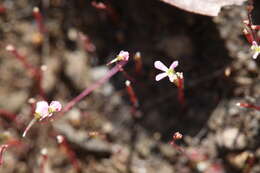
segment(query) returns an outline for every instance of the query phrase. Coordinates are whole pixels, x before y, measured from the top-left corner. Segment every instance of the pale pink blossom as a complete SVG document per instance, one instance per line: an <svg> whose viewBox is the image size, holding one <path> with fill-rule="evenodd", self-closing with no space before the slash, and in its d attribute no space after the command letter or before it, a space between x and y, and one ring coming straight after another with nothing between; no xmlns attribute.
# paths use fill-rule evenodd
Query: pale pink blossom
<svg viewBox="0 0 260 173"><path fill-rule="evenodd" d="M119 56L118 54L117 59L125 61L128 61L129 57L129 52L125 51L120 51Z"/></svg>
<svg viewBox="0 0 260 173"><path fill-rule="evenodd" d="M62 107L61 103L58 101L52 101L50 104L49 108L49 112L53 113L51 112L57 112L61 111Z"/></svg>
<svg viewBox="0 0 260 173"><path fill-rule="evenodd" d="M24 131L23 135L21 136L25 137L27 133L34 124L38 121L42 121L44 119L53 115L53 113L61 111L62 107L61 103L57 101L52 101L49 106L48 103L45 101L40 101L36 103L36 107L34 115L34 117L28 125Z"/></svg>
<svg viewBox="0 0 260 173"><path fill-rule="evenodd" d="M49 106L48 103L45 101L40 101L36 103L35 116L36 119L40 119L38 120L40 121L46 118L46 117L50 117L54 114L53 113L61 111L62 107L61 103L57 101L52 101Z"/></svg>
<svg viewBox="0 0 260 173"><path fill-rule="evenodd" d="M178 77L175 72L175 69L178 65L178 61L174 61L170 66L169 68L164 65L161 61L155 61L154 66L156 68L164 72L162 73L158 73L160 74L156 75L156 81L158 81L168 76L169 80L172 82L174 82Z"/></svg>
<svg viewBox="0 0 260 173"><path fill-rule="evenodd" d="M43 118L47 117L49 114L49 106L47 102L45 101L40 101L36 103L35 116L35 117L43 119L41 118Z"/></svg>

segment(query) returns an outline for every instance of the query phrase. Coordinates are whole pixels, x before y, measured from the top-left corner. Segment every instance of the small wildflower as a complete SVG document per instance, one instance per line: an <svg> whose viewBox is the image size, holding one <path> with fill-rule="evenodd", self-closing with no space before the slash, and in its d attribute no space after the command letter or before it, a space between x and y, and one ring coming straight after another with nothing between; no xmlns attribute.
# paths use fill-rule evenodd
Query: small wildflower
<svg viewBox="0 0 260 173"><path fill-rule="evenodd" d="M156 68L162 71L164 71L164 72L157 75L156 76L156 81L158 81L168 76L170 81L172 82L176 81L178 77L175 71L175 69L178 65L178 61L174 61L170 66L168 69L161 61L155 61L154 66ZM179 75L181 75L180 73Z"/></svg>
<svg viewBox="0 0 260 173"><path fill-rule="evenodd" d="M52 101L49 106L48 103L45 101L39 101L38 103L37 101L35 112L35 118L40 120L40 121L45 118L47 117L51 117L55 112L60 112L62 107L63 106L59 103L61 102L56 101Z"/></svg>
<svg viewBox="0 0 260 173"><path fill-rule="evenodd" d="M48 116L49 116L49 106L47 102L45 101L40 101L36 103L36 107L34 116L38 119L42 119Z"/></svg>
<svg viewBox="0 0 260 173"><path fill-rule="evenodd" d="M54 113L61 111L62 107L62 105L57 101L52 101L49 106L48 103L45 101L40 101L36 103L36 107L34 115L34 117L24 131L23 136L24 137L25 137L30 128L34 125L33 124L37 122L37 121L41 121L46 118L49 117L51 117L53 114Z"/></svg>
<svg viewBox="0 0 260 173"><path fill-rule="evenodd" d="M119 61L128 61L129 57L129 52L125 51L120 51L120 52L115 59L114 59L108 63L106 64L109 65Z"/></svg>
<svg viewBox="0 0 260 173"><path fill-rule="evenodd" d="M260 46L256 43L258 42L254 41L252 43L251 50L252 50L254 54L253 55L253 59L256 59L260 53Z"/></svg>
<svg viewBox="0 0 260 173"><path fill-rule="evenodd" d="M59 112L61 111L62 107L63 106L59 103L61 102L56 101L52 101L50 104L49 109L48 109L50 113Z"/></svg>

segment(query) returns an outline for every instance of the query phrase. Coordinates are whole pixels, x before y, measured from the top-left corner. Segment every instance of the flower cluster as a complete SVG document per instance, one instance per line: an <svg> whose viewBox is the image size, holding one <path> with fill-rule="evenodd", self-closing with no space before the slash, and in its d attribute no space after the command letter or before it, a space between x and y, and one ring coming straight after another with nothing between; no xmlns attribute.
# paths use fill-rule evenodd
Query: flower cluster
<svg viewBox="0 0 260 173"><path fill-rule="evenodd" d="M178 79L183 79L183 73L181 72L175 72L175 69L178 65L178 61L174 61L170 66L168 69L161 61L155 61L154 66L156 68L164 72L158 74L157 76L156 74L155 80L158 81L159 81L164 78L168 76L169 80L174 83L178 86Z"/></svg>
<svg viewBox="0 0 260 173"><path fill-rule="evenodd" d="M62 107L61 103L57 101L52 101L49 106L48 103L45 101L40 101L36 103L36 107L34 115L34 117L28 125L24 131L22 136L25 137L27 133L33 125L35 123L38 121L42 121L43 119L51 117L54 114L52 113L60 112L62 108Z"/></svg>
<svg viewBox="0 0 260 173"><path fill-rule="evenodd" d="M46 101L40 101L38 102L37 102L35 111L34 115L36 119L40 120L40 121L48 117L50 117L56 112L60 112L62 108L62 104L61 106L60 102L56 101L52 101L49 106Z"/></svg>

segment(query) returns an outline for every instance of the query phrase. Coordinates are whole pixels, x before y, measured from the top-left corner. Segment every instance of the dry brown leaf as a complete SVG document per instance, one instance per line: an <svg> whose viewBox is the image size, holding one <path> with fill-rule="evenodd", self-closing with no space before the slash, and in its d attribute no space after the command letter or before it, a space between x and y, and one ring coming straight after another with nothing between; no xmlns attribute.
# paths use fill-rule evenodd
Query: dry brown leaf
<svg viewBox="0 0 260 173"><path fill-rule="evenodd" d="M162 1L169 4L177 7L184 10L191 12L209 16L217 16L221 9L221 7L231 5L243 5L241 4L247 0L160 0Z"/></svg>

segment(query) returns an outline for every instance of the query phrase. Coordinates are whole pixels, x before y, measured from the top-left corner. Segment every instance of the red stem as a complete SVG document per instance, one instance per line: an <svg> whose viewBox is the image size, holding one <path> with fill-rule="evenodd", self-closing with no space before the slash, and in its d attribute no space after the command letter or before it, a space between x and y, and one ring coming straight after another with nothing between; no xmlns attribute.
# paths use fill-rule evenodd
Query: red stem
<svg viewBox="0 0 260 173"><path fill-rule="evenodd" d="M27 59L18 52L12 45L8 45L6 49L14 55L14 57L16 57L30 73L34 79L36 83L37 88L38 88L39 94L44 100L45 98L45 93L41 85L42 79L42 73L40 69L38 68L33 67L30 63L28 63Z"/></svg>
<svg viewBox="0 0 260 173"><path fill-rule="evenodd" d="M130 100L134 108L137 108L138 106L138 100L134 91L131 85L130 81L126 81L126 89L128 94L130 98Z"/></svg>
<svg viewBox="0 0 260 173"><path fill-rule="evenodd" d="M16 140L11 140L6 144L4 144L0 146L0 167L3 163L3 155L6 150L10 147L15 146L21 146L22 143L20 141Z"/></svg>
<svg viewBox="0 0 260 173"><path fill-rule="evenodd" d="M46 32L45 26L44 26L43 22L43 18L41 12L40 12L38 7L34 7L33 11L33 15L37 24L38 29L41 34L42 32L42 34Z"/></svg>
<svg viewBox="0 0 260 173"><path fill-rule="evenodd" d="M64 136L60 135L56 137L61 139L58 139L58 143L59 143L61 147L65 149L65 153L66 153L71 163L76 171L78 172L80 171L80 167L78 161L74 152L70 147L66 140Z"/></svg>
<svg viewBox="0 0 260 173"><path fill-rule="evenodd" d="M179 102L183 105L185 104L184 91L184 81L183 83L184 79L178 78L178 98Z"/></svg>
<svg viewBox="0 0 260 173"><path fill-rule="evenodd" d="M244 29L243 32L248 42L251 44L253 43L253 38L252 34L247 31L247 29Z"/></svg>
<svg viewBox="0 0 260 173"><path fill-rule="evenodd" d="M259 111L260 111L260 106L252 105L254 104L244 103L238 103L237 105L241 107L247 108L251 108L256 110Z"/></svg>
<svg viewBox="0 0 260 173"><path fill-rule="evenodd" d="M9 146L10 145L4 144L0 146L0 167L3 163L3 154Z"/></svg>
<svg viewBox="0 0 260 173"><path fill-rule="evenodd" d="M42 154L42 160L40 164L40 171L41 173L45 173L45 166L47 162L48 158L48 155L46 154Z"/></svg>
<svg viewBox="0 0 260 173"><path fill-rule="evenodd" d="M141 53L139 52L137 52L134 57L135 63L135 73L137 74L141 74L142 73L142 69L143 63L142 62Z"/></svg>

